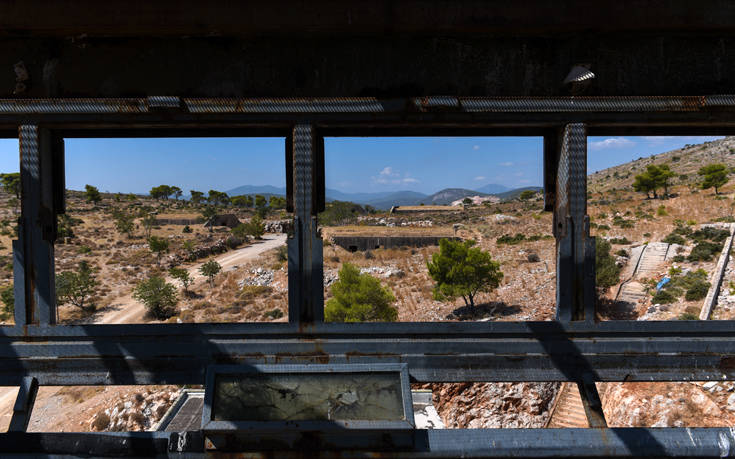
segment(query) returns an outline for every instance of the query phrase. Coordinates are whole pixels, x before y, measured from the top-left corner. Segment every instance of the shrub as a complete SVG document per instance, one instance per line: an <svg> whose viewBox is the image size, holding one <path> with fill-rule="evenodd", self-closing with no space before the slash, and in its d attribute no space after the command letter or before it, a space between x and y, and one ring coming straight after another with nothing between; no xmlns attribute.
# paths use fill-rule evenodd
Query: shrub
<svg viewBox="0 0 735 459"><path fill-rule="evenodd" d="M612 244L619 245L624 245L631 244L631 240L630 242L626 237L621 237L623 238L612 238L608 241Z"/></svg>
<svg viewBox="0 0 735 459"><path fill-rule="evenodd" d="M241 289L238 295L238 299L248 302L258 297L266 295L271 293L273 289L269 286L251 285L244 285Z"/></svg>
<svg viewBox="0 0 735 459"><path fill-rule="evenodd" d="M188 293L188 287L193 281L187 269L177 267L173 267L169 269L169 274L175 279L179 281L182 285L185 293Z"/></svg>
<svg viewBox="0 0 735 459"><path fill-rule="evenodd" d="M660 216L667 216L668 214L664 205L660 205L657 210L657 215Z"/></svg>
<svg viewBox="0 0 735 459"><path fill-rule="evenodd" d="M175 314L175 307L178 301L175 285L166 282L162 277L154 276L147 280L140 282L135 288L133 292L133 298L144 304L153 317L157 319L166 319Z"/></svg>
<svg viewBox="0 0 735 459"><path fill-rule="evenodd" d="M686 291L685 298L687 301L691 301L700 300L706 297L711 283L699 281L693 285Z"/></svg>
<svg viewBox="0 0 735 459"><path fill-rule="evenodd" d="M14 313L14 288L13 284L11 284L1 289L0 290L0 300L2 303L6 314L12 316Z"/></svg>
<svg viewBox="0 0 735 459"><path fill-rule="evenodd" d="M110 418L102 409L95 417L94 421L92 423L92 427L97 431L103 431L109 426L110 422Z"/></svg>
<svg viewBox="0 0 735 459"><path fill-rule="evenodd" d="M332 285L331 290L333 297L325 303L325 320L329 322L351 322L384 321L391 322L397 320L397 309L391 305L396 299L390 289L382 286L379 280L367 274L362 274L357 267L349 263L344 263L339 272L339 279Z"/></svg>
<svg viewBox="0 0 735 459"><path fill-rule="evenodd" d="M673 261L675 262L679 262L680 263L685 261L686 259L686 257L682 255L676 255L673 257Z"/></svg>
<svg viewBox="0 0 735 459"><path fill-rule="evenodd" d="M92 252L92 250L90 247L86 246L80 246L77 251L80 254L88 254Z"/></svg>
<svg viewBox="0 0 735 459"><path fill-rule="evenodd" d="M610 226L605 224L601 224L597 226L597 229L600 231L606 231L610 230Z"/></svg>
<svg viewBox="0 0 735 459"><path fill-rule="evenodd" d="M672 232L663 239L663 242L670 244L686 245L686 240L680 235L673 232Z"/></svg>
<svg viewBox="0 0 735 459"><path fill-rule="evenodd" d="M682 313L678 318L678 320L699 320L699 318L697 315L690 312L684 312L686 313Z"/></svg>
<svg viewBox="0 0 735 459"><path fill-rule="evenodd" d="M505 234L498 238L497 237L496 244L499 245L505 244L510 245L514 245L518 244L526 239L525 235L521 233L517 233L514 237L508 234Z"/></svg>
<svg viewBox="0 0 735 459"><path fill-rule="evenodd" d="M363 255L365 259L373 259L375 258L371 251L370 250L366 250Z"/></svg>
<svg viewBox="0 0 735 459"><path fill-rule="evenodd" d="M529 262L539 262L540 260L540 258L538 254L534 253L530 253L529 255L528 253L527 260Z"/></svg>
<svg viewBox="0 0 735 459"><path fill-rule="evenodd" d="M276 308L271 310L264 313L264 316L271 319L278 319L284 316L284 315L280 308Z"/></svg>
<svg viewBox="0 0 735 459"><path fill-rule="evenodd" d="M675 302L677 298L670 292L666 289L662 289L653 296L652 301L655 304L667 304Z"/></svg>
<svg viewBox="0 0 735 459"><path fill-rule="evenodd" d="M621 249L616 252L617 257L618 256L625 257L625 258L629 257L629 255L627 251L623 249Z"/></svg>
<svg viewBox="0 0 735 459"><path fill-rule="evenodd" d="M288 259L288 249L286 245L281 245L283 246L279 246L276 250L276 256L278 261L281 262L286 262Z"/></svg>
<svg viewBox="0 0 735 459"><path fill-rule="evenodd" d="M610 255L611 245L608 241L600 238L596 238L596 286L605 289L617 284L619 281L620 269L617 265L614 257Z"/></svg>
<svg viewBox="0 0 735 459"><path fill-rule="evenodd" d="M698 243L692 250L686 259L691 262L702 261L710 261L715 254L719 253L722 249L722 244L712 242L704 241Z"/></svg>
<svg viewBox="0 0 735 459"><path fill-rule="evenodd" d="M185 225L183 229L182 228L182 233L191 233L193 232L192 228L188 225Z"/></svg>
<svg viewBox="0 0 735 459"><path fill-rule="evenodd" d="M690 237L694 240L698 242L709 240L715 242L723 242L729 237L730 233L728 230L708 226L693 232Z"/></svg>

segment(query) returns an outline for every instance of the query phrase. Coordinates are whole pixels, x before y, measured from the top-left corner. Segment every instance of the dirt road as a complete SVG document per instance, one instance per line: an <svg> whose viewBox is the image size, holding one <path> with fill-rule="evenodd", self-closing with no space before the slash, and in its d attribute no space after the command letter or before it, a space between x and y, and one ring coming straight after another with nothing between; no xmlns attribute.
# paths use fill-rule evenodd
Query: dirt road
<svg viewBox="0 0 735 459"><path fill-rule="evenodd" d="M224 253L213 258L222 266L223 272L245 263L253 260L265 252L276 248L286 243L286 234L267 234L261 241L256 241L245 247ZM143 305L131 297L133 293L120 297L107 308L104 313L96 315L92 323L107 324L136 323L145 323L144 316L146 311ZM199 272L199 268L204 263L198 263L186 268L193 280L193 286L206 279ZM167 281L179 285L179 283L167 277Z"/></svg>

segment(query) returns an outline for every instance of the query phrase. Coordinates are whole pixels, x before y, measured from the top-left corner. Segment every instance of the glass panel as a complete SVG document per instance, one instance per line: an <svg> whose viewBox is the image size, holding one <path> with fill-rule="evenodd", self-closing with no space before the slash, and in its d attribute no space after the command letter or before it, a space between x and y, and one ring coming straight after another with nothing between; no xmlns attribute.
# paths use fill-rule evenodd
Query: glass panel
<svg viewBox="0 0 735 459"><path fill-rule="evenodd" d="M212 414L214 420L239 421L295 421L300 420L319 421L354 420L393 421L405 420L400 376L399 372L355 373L319 373L262 373L227 375L217 375Z"/></svg>
<svg viewBox="0 0 735 459"><path fill-rule="evenodd" d="M397 138L325 138L326 210L318 216L324 242L325 314L328 321L499 321L552 320L555 306L555 242L551 234L552 215L543 211L542 182L542 138L401 137ZM446 248L439 249L443 239Z"/></svg>

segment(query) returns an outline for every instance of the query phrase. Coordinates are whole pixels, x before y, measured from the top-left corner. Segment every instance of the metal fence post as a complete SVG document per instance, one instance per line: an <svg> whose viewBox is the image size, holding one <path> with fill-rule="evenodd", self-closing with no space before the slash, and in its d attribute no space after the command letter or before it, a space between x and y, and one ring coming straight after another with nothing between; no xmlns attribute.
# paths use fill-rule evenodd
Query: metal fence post
<svg viewBox="0 0 735 459"><path fill-rule="evenodd" d="M557 320L568 321L594 320L595 283L594 268L594 239L589 236L589 218L586 213L587 209L587 170L586 126L582 123L573 123L564 126L558 146L559 150L554 205L554 232L557 244Z"/></svg>
<svg viewBox="0 0 735 459"><path fill-rule="evenodd" d="M289 321L295 323L310 323L323 321L323 291L322 240L317 231L316 214L324 207L319 196L323 196L323 151L320 147L322 143L315 133L314 126L307 124L297 124L293 130L293 137L289 143L292 145L293 181L294 230L293 237L288 239L289 271Z"/></svg>

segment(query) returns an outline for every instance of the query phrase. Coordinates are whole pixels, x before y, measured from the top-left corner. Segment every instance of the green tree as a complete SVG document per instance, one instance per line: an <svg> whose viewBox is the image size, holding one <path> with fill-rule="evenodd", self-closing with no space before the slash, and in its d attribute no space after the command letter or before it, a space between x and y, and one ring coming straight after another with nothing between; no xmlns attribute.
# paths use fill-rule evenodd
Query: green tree
<svg viewBox="0 0 735 459"><path fill-rule="evenodd" d="M258 208L262 208L266 206L267 202L265 196L256 193L255 198L255 207Z"/></svg>
<svg viewBox="0 0 735 459"><path fill-rule="evenodd" d="M727 167L723 164L710 164L699 168L698 174L704 178L701 184L701 188L704 189L714 188L716 196L719 192L719 189L729 181Z"/></svg>
<svg viewBox="0 0 735 459"><path fill-rule="evenodd" d="M221 192L214 190L209 190L207 199L208 203L216 206L220 205L227 206L230 202L229 197L227 193Z"/></svg>
<svg viewBox="0 0 735 459"><path fill-rule="evenodd" d="M115 225L117 231L130 237L132 235L134 228L134 216L124 211L115 209L113 212L113 217Z"/></svg>
<svg viewBox="0 0 735 459"><path fill-rule="evenodd" d="M248 225L241 223L239 225L234 228L231 229L231 234L236 237L244 241L248 241L248 236L250 236Z"/></svg>
<svg viewBox="0 0 735 459"><path fill-rule="evenodd" d="M481 292L488 292L498 287L503 277L499 263L493 260L490 254L483 251L479 248L473 247L476 243L474 240L458 241L447 239L440 239L440 251L432 255L432 261L427 263L429 273L436 284L434 291L434 296L438 301L451 300L461 296L467 306L473 306L476 295Z"/></svg>
<svg viewBox="0 0 735 459"><path fill-rule="evenodd" d="M231 204L236 207L244 208L253 206L252 205L252 200L253 199L248 196L244 195L240 195L238 196L234 196L230 198Z"/></svg>
<svg viewBox="0 0 735 459"><path fill-rule="evenodd" d="M4 191L9 194L15 196L16 199L20 199L21 188L20 175L19 171L14 173L4 173L0 174L0 182L2 185Z"/></svg>
<svg viewBox="0 0 735 459"><path fill-rule="evenodd" d="M269 207L272 209L284 209L286 206L286 199L285 197L272 195L269 199Z"/></svg>
<svg viewBox="0 0 735 459"><path fill-rule="evenodd" d="M359 322L378 321L391 322L397 320L397 309L391 305L397 300L388 287L383 287L378 279L368 274L362 274L356 266L345 262L339 272L339 278L331 287L332 298L325 303L325 320L329 322Z"/></svg>
<svg viewBox="0 0 735 459"><path fill-rule="evenodd" d="M520 193L519 198L520 200L525 201L529 200L535 197L537 193L536 191L532 190L525 190Z"/></svg>
<svg viewBox="0 0 735 459"><path fill-rule="evenodd" d="M261 217L257 215L254 215L246 225L246 233L256 239L261 239L265 231L265 226Z"/></svg>
<svg viewBox="0 0 735 459"><path fill-rule="evenodd" d="M98 189L92 185L86 184L85 187L85 195L87 202L91 202L95 204L101 201L102 197Z"/></svg>
<svg viewBox="0 0 735 459"><path fill-rule="evenodd" d="M646 193L648 199L650 196L650 192L653 192L654 199L659 198L657 191L663 188L664 196L668 196L668 188L670 184L670 180L677 175L672 171L671 171L668 165L648 165L645 172L635 176L633 187L635 191Z"/></svg>
<svg viewBox="0 0 735 459"><path fill-rule="evenodd" d="M178 302L178 299L175 286L166 282L162 277L154 276L147 280L139 283L134 289L133 294L133 298L145 305L152 316L159 320L171 317L175 312L175 308Z"/></svg>
<svg viewBox="0 0 735 459"><path fill-rule="evenodd" d="M55 283L57 302L58 305L69 303L81 309L94 309L94 306L90 307L86 304L87 300L94 295L98 284L93 274L92 269L86 261L81 261L76 272L68 271L59 273L56 277Z"/></svg>
<svg viewBox="0 0 735 459"><path fill-rule="evenodd" d="M163 237L151 236L148 240L150 250L157 255L157 261L160 266L160 258L164 252L168 252L169 246L169 241Z"/></svg>
<svg viewBox="0 0 735 459"><path fill-rule="evenodd" d="M188 294L188 287L193 281L187 269L177 267L173 267L169 269L169 273L174 279L178 280L182 284L185 294Z"/></svg>
<svg viewBox="0 0 735 459"><path fill-rule="evenodd" d="M222 270L221 265L217 261L213 260L209 260L201 266L199 270L202 275L208 278L209 284L210 282L210 287L214 287L214 279L217 274Z"/></svg>
<svg viewBox="0 0 735 459"><path fill-rule="evenodd" d="M170 194L174 196L177 201L182 195L182 191L179 187L175 186L171 186L170 189Z"/></svg>
<svg viewBox="0 0 735 459"><path fill-rule="evenodd" d="M150 196L155 199L162 199L167 200L172 193L172 187L168 185L162 185L164 184L151 188L150 192Z"/></svg>
<svg viewBox="0 0 735 459"><path fill-rule="evenodd" d="M193 256L195 249L195 244L193 240L185 240L182 245L183 249L187 252L189 259L193 258Z"/></svg>
<svg viewBox="0 0 735 459"><path fill-rule="evenodd" d="M198 205L202 202L204 194L203 192L198 191L194 190L190 190L190 202L196 205Z"/></svg>

